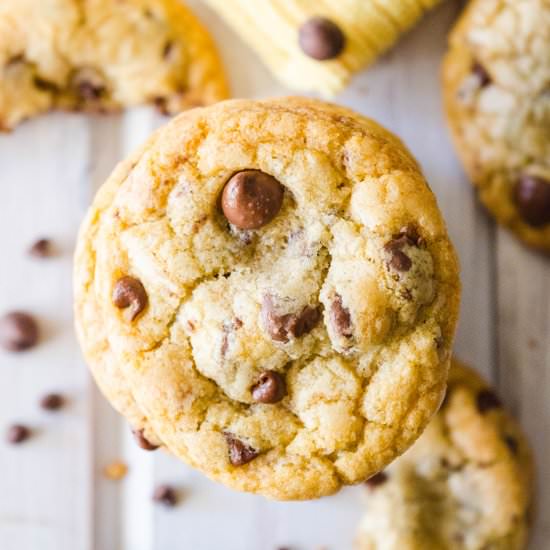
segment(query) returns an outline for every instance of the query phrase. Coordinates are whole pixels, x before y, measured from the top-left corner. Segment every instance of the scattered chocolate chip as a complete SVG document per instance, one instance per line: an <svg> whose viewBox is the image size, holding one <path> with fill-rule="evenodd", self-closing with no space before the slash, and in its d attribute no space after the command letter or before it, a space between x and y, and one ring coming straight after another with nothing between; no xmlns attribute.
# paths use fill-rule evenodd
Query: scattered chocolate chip
<svg viewBox="0 0 550 550"><path fill-rule="evenodd" d="M275 218L282 205L284 188L274 177L259 170L246 170L237 173L230 178L223 190L221 200L221 206L224 214L230 223L241 229L257 229L265 225Z"/></svg>
<svg viewBox="0 0 550 550"><path fill-rule="evenodd" d="M550 223L550 181L543 178L531 175L523 174L517 183L514 190L514 199L520 215L526 223L534 227L540 227Z"/></svg>
<svg viewBox="0 0 550 550"><path fill-rule="evenodd" d="M510 450L515 456L516 454L517 456L519 447L518 442L514 437L508 435L504 437L504 440L506 444Z"/></svg>
<svg viewBox="0 0 550 550"><path fill-rule="evenodd" d="M29 255L39 258L44 258L48 257L52 255L52 244L50 240L45 238L41 238L33 243L29 249Z"/></svg>
<svg viewBox="0 0 550 550"><path fill-rule="evenodd" d="M173 50L175 44L171 41L167 41L163 47L162 56L166 60L170 55Z"/></svg>
<svg viewBox="0 0 550 550"><path fill-rule="evenodd" d="M112 296L113 305L120 309L130 308L130 321L133 321L145 308L148 302L148 297L144 287L138 279L128 276L124 276L117 281L113 289Z"/></svg>
<svg viewBox="0 0 550 550"><path fill-rule="evenodd" d="M383 484L388 480L388 476L385 472L381 471L371 477L365 481L365 484L371 489L375 488Z"/></svg>
<svg viewBox="0 0 550 550"><path fill-rule="evenodd" d="M25 312L15 311L7 314L0 318L0 344L5 350L19 352L31 348L37 344L39 337L39 331L38 326L35 320L32 316Z"/></svg>
<svg viewBox="0 0 550 550"><path fill-rule="evenodd" d="M479 61L475 61L472 67L471 72L477 77L479 84L480 88L486 87L488 85L492 82L491 76L490 75L485 68Z"/></svg>
<svg viewBox="0 0 550 550"><path fill-rule="evenodd" d="M306 306L297 314L286 314L280 315L275 312L272 296L266 295L263 300L261 313L264 326L269 335L273 340L285 343L289 341L290 337L298 338L310 332L317 325L321 318L321 312L319 307Z"/></svg>
<svg viewBox="0 0 550 550"><path fill-rule="evenodd" d="M167 507L173 507L177 505L178 499L178 495L176 490L172 487L168 485L160 485L154 490L153 497L153 501L161 504Z"/></svg>
<svg viewBox="0 0 550 550"><path fill-rule="evenodd" d="M62 395L55 393L51 393L45 395L40 401L40 407L45 410L54 411L58 410L63 407L65 401Z"/></svg>
<svg viewBox="0 0 550 550"><path fill-rule="evenodd" d="M18 444L23 442L30 437L31 433L30 429L25 426L21 425L13 425L9 427L6 436L6 440L11 444Z"/></svg>
<svg viewBox="0 0 550 550"><path fill-rule="evenodd" d="M43 78L39 76L35 76L33 79L34 86L41 91L52 92L52 93L58 91L58 86L54 83Z"/></svg>
<svg viewBox="0 0 550 550"><path fill-rule="evenodd" d="M79 98L88 103L94 103L101 99L106 94L107 90L104 77L100 72L90 67L84 67L75 72L72 78L72 86Z"/></svg>
<svg viewBox="0 0 550 550"><path fill-rule="evenodd" d="M144 432L143 428L138 430L133 430L132 432L135 440L137 444L141 449L149 451L153 451L159 448L159 446L152 443L144 436Z"/></svg>
<svg viewBox="0 0 550 550"><path fill-rule="evenodd" d="M480 413L484 413L492 409L499 408L501 407L501 402L497 395L492 391L488 389L484 389L479 392L477 396L477 408Z"/></svg>
<svg viewBox="0 0 550 550"><path fill-rule="evenodd" d="M332 21L323 17L316 16L309 19L300 26L299 33L299 44L302 50L307 56L320 61L336 58L342 51L345 45L345 37L341 29Z"/></svg>
<svg viewBox="0 0 550 550"><path fill-rule="evenodd" d="M153 99L153 103L156 108L159 112L161 114L164 116L168 116L170 115L170 111L168 107L168 105L167 98L159 96Z"/></svg>
<svg viewBox="0 0 550 550"><path fill-rule="evenodd" d="M409 271L412 266L412 262L409 256L401 250L406 246L418 246L423 241L414 227L409 225L403 228L399 234L393 236L391 240L384 246L384 250L391 255L388 266L399 272L404 272Z"/></svg>
<svg viewBox="0 0 550 550"><path fill-rule="evenodd" d="M78 83L77 88L78 93L80 97L86 101L91 102L97 101L102 97L105 92L105 86L95 85L89 81L84 80Z"/></svg>
<svg viewBox="0 0 550 550"><path fill-rule="evenodd" d="M346 338L351 338L353 335L351 319L349 309L343 306L341 295L336 294L331 304L329 313L330 321L337 334Z"/></svg>
<svg viewBox="0 0 550 550"><path fill-rule="evenodd" d="M412 266L412 260L402 251L397 249L391 251L391 258L388 263L389 266L397 271L404 272L409 271Z"/></svg>
<svg viewBox="0 0 550 550"><path fill-rule="evenodd" d="M247 445L230 433L224 432L225 437L228 445L229 457L230 463L235 466L241 466L255 459L260 454L255 449L248 445Z"/></svg>
<svg viewBox="0 0 550 550"><path fill-rule="evenodd" d="M256 385L253 386L252 391L252 398L257 402L267 404L272 404L280 401L286 396L286 384L282 375L275 371L264 371L261 375Z"/></svg>

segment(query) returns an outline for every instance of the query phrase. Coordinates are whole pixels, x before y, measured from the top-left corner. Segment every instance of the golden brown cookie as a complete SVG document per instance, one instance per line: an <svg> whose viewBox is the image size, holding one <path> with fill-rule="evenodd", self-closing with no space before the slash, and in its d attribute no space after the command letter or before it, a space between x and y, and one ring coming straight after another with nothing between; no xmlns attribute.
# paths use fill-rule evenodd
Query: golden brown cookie
<svg viewBox="0 0 550 550"><path fill-rule="evenodd" d="M367 509L358 533L358 547L362 550L521 550L526 548L532 500L533 462L528 442L518 425L502 407L500 400L479 375L455 360L450 371L448 392L443 405L422 436L407 453L367 482Z"/></svg>
<svg viewBox="0 0 550 550"><path fill-rule="evenodd" d="M457 149L469 176L476 187L480 199L499 223L509 228L528 245L550 252L550 56L548 45L550 38L550 0L472 0L451 34L449 48L443 67L443 89L448 120Z"/></svg>
<svg viewBox="0 0 550 550"><path fill-rule="evenodd" d="M207 475L230 486L280 499L316 498L367 478L399 455L418 437L442 400L459 303L459 285L456 258L434 198L417 165L398 139L375 123L344 108L312 100L287 98L262 101L231 101L182 114L155 134L133 158L121 164L101 189L81 229L75 261L76 315L79 338L92 371L109 399L154 444L163 443L172 453Z"/></svg>
<svg viewBox="0 0 550 550"><path fill-rule="evenodd" d="M177 0L27 0L3 0L0 4L0 129L9 130L25 119L55 108L103 112L144 103L154 103L163 113L174 114L188 107L212 103L227 97L226 78L214 45L207 31L191 12Z"/></svg>

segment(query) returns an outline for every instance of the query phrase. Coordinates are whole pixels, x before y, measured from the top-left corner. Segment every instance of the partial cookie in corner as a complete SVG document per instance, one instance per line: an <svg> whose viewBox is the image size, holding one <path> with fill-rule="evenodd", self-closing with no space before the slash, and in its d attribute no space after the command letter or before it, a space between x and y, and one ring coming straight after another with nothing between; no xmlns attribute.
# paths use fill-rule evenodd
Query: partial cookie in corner
<svg viewBox="0 0 550 550"><path fill-rule="evenodd" d="M533 495L533 462L528 442L518 425L502 407L500 399L473 370L454 361L450 371L447 396L439 412L413 447L384 471L367 482L366 490L367 510L359 528L358 549L364 550L525 550L527 542Z"/></svg>
<svg viewBox="0 0 550 550"><path fill-rule="evenodd" d="M345 0L321 2L317 0L207 0L208 4L254 49L277 78L290 89L308 92L316 92L326 97L333 96L347 85L354 74L375 61L378 56L388 49L430 9L442 0Z"/></svg>
<svg viewBox="0 0 550 550"><path fill-rule="evenodd" d="M443 68L443 85L447 117L458 152L469 176L476 187L481 200L498 222L509 228L528 245L550 252L550 56L548 46L550 39L550 0L472 0L451 35L449 51L446 56Z"/></svg>
<svg viewBox="0 0 550 550"><path fill-rule="evenodd" d="M177 0L26 0L3 0L0 4L0 130L10 130L25 119L56 108L83 111L105 112L144 103L154 103L164 114L174 114L186 108L209 104L226 98L228 93L224 72L214 45L207 31L193 14Z"/></svg>
<svg viewBox="0 0 550 550"><path fill-rule="evenodd" d="M359 482L381 469L414 442L438 407L445 389L460 294L456 257L435 200L417 164L398 139L375 123L344 108L298 97L263 101L230 101L186 112L155 133L144 147L120 166L100 190L80 232L75 261L75 313L79 338L88 362L104 393L153 447L160 443L185 462L231 487L280 499L309 499L332 493L344 485Z"/></svg>

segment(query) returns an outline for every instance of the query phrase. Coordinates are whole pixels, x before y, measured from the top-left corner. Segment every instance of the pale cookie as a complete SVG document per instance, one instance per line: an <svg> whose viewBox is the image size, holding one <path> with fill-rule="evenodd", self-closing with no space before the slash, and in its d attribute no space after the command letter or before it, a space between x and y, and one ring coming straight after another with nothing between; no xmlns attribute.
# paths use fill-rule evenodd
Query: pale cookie
<svg viewBox="0 0 550 550"><path fill-rule="evenodd" d="M290 98L264 101L232 101L184 113L154 135L135 156L121 164L99 192L80 232L75 265L77 331L89 364L105 394L131 422L143 447L162 444L188 464L232 487L280 499L307 499L333 493L343 485L363 481L403 452L421 433L443 397L459 301L457 261L434 197L415 162L398 139L373 122L346 109L311 100Z"/></svg>
<svg viewBox="0 0 550 550"><path fill-rule="evenodd" d="M450 371L447 396L440 410L421 437L407 453L367 482L367 511L360 525L357 546L362 550L521 550L526 548L532 500L533 462L528 442L517 424L502 407L499 398L473 370L454 361Z"/></svg>
<svg viewBox="0 0 550 550"><path fill-rule="evenodd" d="M446 56L443 69L444 96L448 120L457 149L469 176L476 187L481 200L498 222L508 227L527 244L550 252L550 48L550 0L472 0L451 35L449 51Z"/></svg>
<svg viewBox="0 0 550 550"><path fill-rule="evenodd" d="M378 56L393 45L401 35L411 28L429 9L438 4L441 0L266 0L258 1L242 0L207 0L208 4L257 52L263 61L278 79L291 89L310 92L317 92L326 97L333 96L347 85L354 74L375 61Z"/></svg>
<svg viewBox="0 0 550 550"><path fill-rule="evenodd" d="M102 112L149 102L154 103L164 114L174 114L188 107L212 103L227 97L226 78L213 42L203 26L178 0L45 0L1 0L0 5L0 130L9 130L25 119L55 108Z"/></svg>

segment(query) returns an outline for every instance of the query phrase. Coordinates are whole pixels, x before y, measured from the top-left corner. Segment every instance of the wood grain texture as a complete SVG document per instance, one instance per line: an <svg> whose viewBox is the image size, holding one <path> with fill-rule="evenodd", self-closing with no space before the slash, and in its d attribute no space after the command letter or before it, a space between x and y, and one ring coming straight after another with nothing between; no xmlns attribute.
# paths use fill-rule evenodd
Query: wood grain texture
<svg viewBox="0 0 550 550"><path fill-rule="evenodd" d="M93 194L120 158L138 145L163 119L146 108L114 117L94 118L72 115L50 115L25 124L13 134L0 137L0 238L2 265L0 272L0 312L19 307L36 313L45 329L44 343L35 350L15 356L0 352L0 430L13 421L26 422L37 429L37 438L16 449L0 445L0 542L1 550L247 550L272 550L283 545L298 550L351 550L356 525L361 513L362 487L348 488L335 496L309 503L279 503L231 491L210 481L161 452L145 453L136 447L127 426L98 393L85 370L72 331L71 300L71 252L79 219ZM459 355L497 383L507 404L517 414L532 439L539 463L538 520L532 550L547 550L550 537L550 469L544 460L550 453L550 406L546 397L550 381L550 261L525 250L483 214L451 148L443 120L439 89L439 65L449 28L460 6L450 1L430 16L372 69L360 75L338 101L376 119L400 135L420 161L444 213L462 263L463 298L462 313L456 348ZM229 70L235 97L263 97L289 93L274 81L253 53L199 1L190 2L215 35ZM62 255L48 260L30 260L23 252L40 235L51 236L61 244ZM54 388L70 396L69 407L54 415L45 415L37 406L39 395ZM153 504L150 498L156 484L172 483L182 496L180 506L169 510ZM130 468L127 477L119 483L104 479L102 468L113 460L124 460Z"/></svg>

